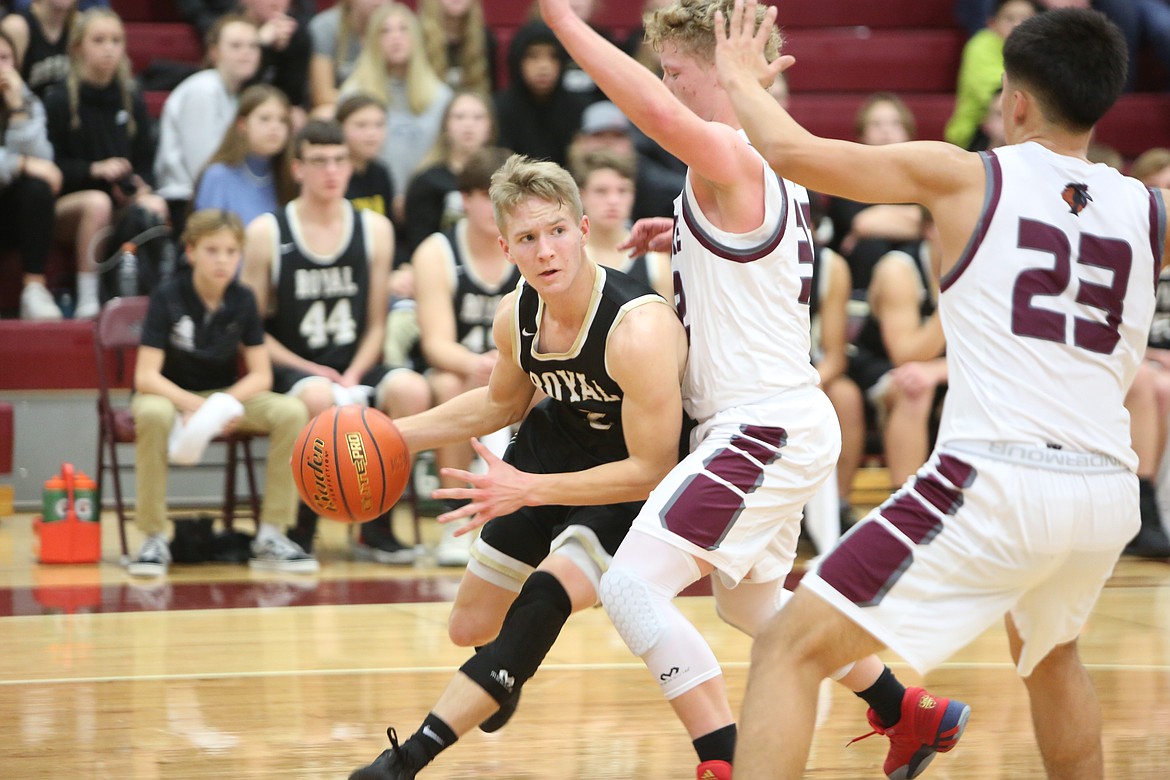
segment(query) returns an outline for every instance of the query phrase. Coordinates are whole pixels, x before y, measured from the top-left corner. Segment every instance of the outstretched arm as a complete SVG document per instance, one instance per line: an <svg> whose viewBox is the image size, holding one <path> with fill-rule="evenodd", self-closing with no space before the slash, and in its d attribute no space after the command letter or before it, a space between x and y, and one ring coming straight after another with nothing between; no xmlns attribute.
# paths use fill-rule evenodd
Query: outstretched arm
<svg viewBox="0 0 1170 780"><path fill-rule="evenodd" d="M654 74L595 31L572 11L568 0L540 0L541 14L575 62L590 75L603 92L638 127L666 150L687 164L694 173L717 186L734 184L747 175L755 175L755 159L731 128L721 123L705 121L684 106Z"/></svg>

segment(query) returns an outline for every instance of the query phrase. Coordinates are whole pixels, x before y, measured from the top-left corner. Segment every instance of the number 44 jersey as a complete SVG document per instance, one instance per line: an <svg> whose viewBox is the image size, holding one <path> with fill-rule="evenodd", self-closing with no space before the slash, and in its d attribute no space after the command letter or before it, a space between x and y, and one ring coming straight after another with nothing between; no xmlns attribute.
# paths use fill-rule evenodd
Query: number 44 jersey
<svg viewBox="0 0 1170 780"><path fill-rule="evenodd" d="M1108 167L1057 154L1033 142L985 153L986 189L983 212L963 255L941 282L940 310L947 344L949 388L938 437L939 446L959 440L1018 442L1109 455L1135 470L1138 461L1130 445L1129 417L1123 403L1143 355L1155 305L1155 291L1165 240L1165 208L1160 194Z"/></svg>
<svg viewBox="0 0 1170 780"><path fill-rule="evenodd" d="M298 356L343 372L349 367L356 353L359 341L367 326L367 315L370 233L365 212L358 212L347 202L343 227L335 253L321 256L309 249L303 238L293 202L271 215L277 228L272 267L273 306L266 319L266 330L283 345Z"/></svg>

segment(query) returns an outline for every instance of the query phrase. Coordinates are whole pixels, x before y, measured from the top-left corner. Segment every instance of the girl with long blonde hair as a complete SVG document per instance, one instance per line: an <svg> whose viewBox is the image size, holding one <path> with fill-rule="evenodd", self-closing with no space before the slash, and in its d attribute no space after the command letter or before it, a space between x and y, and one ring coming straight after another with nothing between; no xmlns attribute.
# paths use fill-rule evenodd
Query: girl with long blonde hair
<svg viewBox="0 0 1170 780"><path fill-rule="evenodd" d="M491 30L485 23L481 0L418 0L418 14L426 55L435 72L454 89L471 90L490 94L496 88L496 68L497 42Z"/></svg>
<svg viewBox="0 0 1170 780"><path fill-rule="evenodd" d="M120 17L108 8L96 6L78 15L70 31L68 42L70 64L67 79L50 90L45 102L50 141L63 176L61 195L57 201L58 233L73 241L78 261L76 318L94 318L100 307L95 247L114 220L114 211L135 204L167 218L167 204L150 189L155 149L151 121L142 94L130 74L130 64L126 55L125 32Z"/></svg>
<svg viewBox="0 0 1170 780"><path fill-rule="evenodd" d="M362 91L387 104L387 135L380 158L390 171L395 193L405 193L410 178L439 136L443 113L452 96L452 90L438 77L426 58L417 18L408 7L400 3L392 3L377 11L370 20L361 52L353 73L342 86L342 95ZM403 196L398 194L392 211L400 221L403 215Z"/></svg>
<svg viewBox="0 0 1170 780"><path fill-rule="evenodd" d="M332 117L338 97L339 87L352 73L372 16L380 7L387 4L389 0L340 0L336 4L314 16L308 25L312 44L312 53L309 69L309 93L313 115L322 118Z"/></svg>

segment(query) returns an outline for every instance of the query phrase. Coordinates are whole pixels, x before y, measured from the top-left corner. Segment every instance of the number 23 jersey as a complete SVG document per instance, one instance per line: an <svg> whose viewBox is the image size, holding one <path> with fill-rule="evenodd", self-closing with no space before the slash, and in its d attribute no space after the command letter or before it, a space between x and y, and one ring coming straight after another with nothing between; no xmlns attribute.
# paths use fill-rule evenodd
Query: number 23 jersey
<svg viewBox="0 0 1170 780"><path fill-rule="evenodd" d="M939 445L960 440L1020 442L1109 455L1135 470L1138 461L1130 445L1129 415L1123 403L1143 355L1155 305L1155 291L1165 239L1165 208L1160 194L1109 167L1059 155L1032 141L983 154L987 180L983 213L962 256L940 283L940 313L947 342L949 389L938 436Z"/></svg>
<svg viewBox="0 0 1170 780"><path fill-rule="evenodd" d="M298 356L343 372L349 367L356 353L359 340L366 330L371 236L366 212L358 212L347 201L343 228L336 253L329 255L319 255L309 249L303 238L293 202L274 213L276 243L272 274L275 304L266 321L266 330L282 344Z"/></svg>

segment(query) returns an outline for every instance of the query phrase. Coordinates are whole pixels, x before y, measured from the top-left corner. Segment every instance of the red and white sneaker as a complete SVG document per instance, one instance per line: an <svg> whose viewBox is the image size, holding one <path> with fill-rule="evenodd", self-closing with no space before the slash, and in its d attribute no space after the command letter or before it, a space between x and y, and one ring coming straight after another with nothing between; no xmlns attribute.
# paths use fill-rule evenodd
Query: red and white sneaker
<svg viewBox="0 0 1170 780"><path fill-rule="evenodd" d="M937 753L944 753L953 749L961 737L971 712L970 707L961 701L934 696L924 689L915 687L906 689L901 705L901 719L893 726L883 728L872 708L867 711L867 718L874 731L855 739L851 743L875 734L888 736L891 744L882 769L890 780L909 780L922 774Z"/></svg>
<svg viewBox="0 0 1170 780"><path fill-rule="evenodd" d="M731 780L732 776L732 765L726 761L718 760L701 762L698 766L696 772L697 780Z"/></svg>

